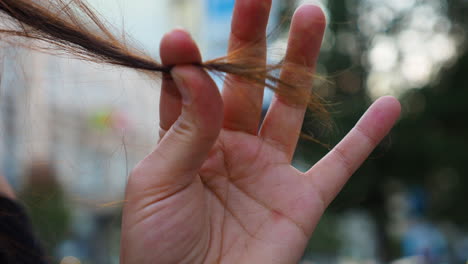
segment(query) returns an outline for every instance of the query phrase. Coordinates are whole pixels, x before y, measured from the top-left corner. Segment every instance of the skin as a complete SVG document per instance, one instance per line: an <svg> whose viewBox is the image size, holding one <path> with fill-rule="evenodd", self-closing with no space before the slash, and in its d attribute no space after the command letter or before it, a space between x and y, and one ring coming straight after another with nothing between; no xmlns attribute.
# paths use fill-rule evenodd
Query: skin
<svg viewBox="0 0 468 264"><path fill-rule="evenodd" d="M201 61L201 56L195 43L184 30L174 30L166 35L161 44L161 55L164 65L177 65L163 81L160 106L160 140L154 150L133 171L128 183L123 214L121 264L186 263L298 263L317 223L327 207L347 181L396 122L400 113L400 105L394 97L383 97L376 101L344 139L320 161L304 174L289 165L297 143L306 107L288 105L281 97L274 100L259 130L263 90L230 76L221 94L212 79L201 69L192 65ZM294 14L286 60L286 65L300 65L314 71L326 22L322 11L314 5L304 5ZM265 63L266 49L265 34L271 0L236 0L229 49L233 51L255 41L259 48L247 56L256 56L259 64ZM303 76L283 68L282 78L310 82L310 75ZM14 199L14 193L4 178L0 176L0 195Z"/></svg>
<svg viewBox="0 0 468 264"><path fill-rule="evenodd" d="M201 69L190 65L201 61L201 56L195 43L185 31L178 29L165 35L160 48L163 64L177 65L163 81L160 106L161 138L156 147L134 170L128 182L123 218L121 263L298 263L317 223L327 207L350 177L393 126L400 114L400 105L394 97L383 97L376 101L344 139L318 163L304 174L289 165L296 147L306 107L288 105L280 97L274 100L259 131L262 96L262 90L231 77L221 94L212 79ZM304 5L297 10L293 19L286 62L307 67L313 72L318 55L326 22L322 11L314 5ZM257 56L260 64L265 61L265 33L271 0L236 0L229 47L231 51L253 42L259 43L260 47L252 56ZM309 76L292 76L299 80L310 81ZM282 78L296 74L285 69Z"/></svg>
<svg viewBox="0 0 468 264"><path fill-rule="evenodd" d="M123 216L121 249L121 264L184 263L298 263L317 223L327 207L350 177L355 172L398 119L400 112L400 105L394 97L383 97L376 101L344 139L320 161L304 174L289 165L297 143L306 107L289 105L279 98L275 98L259 131L263 90L230 76L222 95L207 73L192 65L201 61L201 56L195 43L184 30L174 30L166 35L161 44L161 55L164 65L177 65L163 81L160 106L160 140L154 150L133 171L128 183ZM287 65L300 65L314 71L326 22L322 11L314 5L304 5L298 9L293 18L286 60ZM260 65L265 62L266 46L265 34L271 0L236 0L229 49L233 51L252 42L257 43L259 48L247 56L257 56ZM14 193L4 178L0 176L0 195L14 199ZM309 82L311 78L283 68L282 77Z"/></svg>

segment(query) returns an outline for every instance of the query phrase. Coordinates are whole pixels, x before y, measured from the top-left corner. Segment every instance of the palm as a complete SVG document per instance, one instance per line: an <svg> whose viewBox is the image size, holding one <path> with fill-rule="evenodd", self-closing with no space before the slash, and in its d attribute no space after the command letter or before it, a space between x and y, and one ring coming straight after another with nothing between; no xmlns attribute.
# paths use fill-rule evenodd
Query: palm
<svg viewBox="0 0 468 264"><path fill-rule="evenodd" d="M302 174L290 165L302 125L306 106L290 106L280 99L275 97L259 131L263 90L230 76L222 96L210 77L198 67L183 64L200 63L201 57L195 44L185 31L176 30L165 36L161 44L161 56L164 64L177 65L171 72L171 78L164 78L160 103L161 123L161 139L155 150L136 167L128 183L122 230L122 263L293 263L298 261L315 226L325 209L348 179L392 126L399 115L399 103L391 97L381 99L373 105L356 126L335 148L308 172ZM323 13L315 6L305 6L296 13L293 19L285 64L305 66L313 70L319 51L325 24ZM260 63L267 58L265 32L270 0L237 0L230 43L231 51L255 41L261 48L256 54ZM283 71L281 77L310 82L310 76L300 76L293 72Z"/></svg>
<svg viewBox="0 0 468 264"><path fill-rule="evenodd" d="M206 202L210 205L207 213L212 219L210 228L217 231L213 241L217 246L209 256L215 258L221 257L225 263L244 263L258 261L268 263L299 256L300 252L291 251L291 247L298 248L305 246L314 224L324 209L324 205L317 194L310 191L310 187L304 175L289 165L289 161L284 154L268 143L256 137L243 133L227 131L223 132L215 148L199 174L202 184L201 191L205 192Z"/></svg>
<svg viewBox="0 0 468 264"><path fill-rule="evenodd" d="M300 248L305 245L314 225L324 208L324 204L316 193L310 191L306 177L292 167L284 154L273 146L257 137L241 132L223 131L219 139L196 178L192 183L167 197L142 207L133 217L135 224L131 230L145 245L133 244L141 249L147 247L149 252L154 252L154 256L146 256L168 263L194 263L203 258L208 264L220 261L224 263L245 263L257 259L266 263L283 258L288 259L298 256L298 252L291 251L289 247ZM159 245L164 242L165 246L160 250L155 250L154 245ZM168 225L172 227L162 230L153 228ZM178 253L166 250L173 247ZM147 199L141 199L141 203L145 203Z"/></svg>

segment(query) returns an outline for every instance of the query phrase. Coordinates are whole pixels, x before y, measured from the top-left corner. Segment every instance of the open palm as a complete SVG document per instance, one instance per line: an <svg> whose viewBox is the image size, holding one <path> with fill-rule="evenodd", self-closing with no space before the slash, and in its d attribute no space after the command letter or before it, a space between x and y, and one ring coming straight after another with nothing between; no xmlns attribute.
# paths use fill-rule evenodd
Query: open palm
<svg viewBox="0 0 468 264"><path fill-rule="evenodd" d="M160 106L161 118L161 139L155 150L136 167L129 180L123 218L121 263L294 263L299 260L316 224L326 208L348 179L390 129L398 117L400 109L398 102L392 97L381 98L372 106L346 138L308 172L303 174L290 165L304 116L305 107L291 106L276 97L259 131L263 90L230 76L221 96L212 80L202 69L189 65L202 61L198 49L187 33L181 30L175 30L165 36L161 44L161 58L166 65L177 65L163 82ZM294 14L285 65L299 64L314 69L325 26L325 18L320 9L306 4ZM263 47L252 55L264 63L266 55L265 34L271 0L237 0L234 14L230 44L231 51L253 42L259 43ZM284 69L281 78L290 78L294 73ZM298 80L310 82L309 76L293 76Z"/></svg>

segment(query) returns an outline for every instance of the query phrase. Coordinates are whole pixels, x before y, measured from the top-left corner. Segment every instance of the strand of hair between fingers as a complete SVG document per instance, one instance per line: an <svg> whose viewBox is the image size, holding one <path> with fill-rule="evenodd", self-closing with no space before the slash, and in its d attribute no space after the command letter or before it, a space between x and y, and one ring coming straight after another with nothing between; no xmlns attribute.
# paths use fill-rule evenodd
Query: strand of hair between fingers
<svg viewBox="0 0 468 264"><path fill-rule="evenodd" d="M28 0L0 0L0 11L7 22L0 29L0 34L8 36L19 37L35 40L27 44L31 47L42 51L59 55L68 54L80 59L96 63L103 63L130 68L144 72L152 76L156 73L170 73L175 65L163 65L146 53L131 46L113 34L113 27L100 18L95 10L90 7L84 0L46 0L42 1ZM243 45L226 56L199 64L194 64L214 73L236 75L252 84L252 88L261 89L265 87L275 91L281 91L282 95L294 104L302 105L306 104L324 120L329 121L326 110L320 100L316 96L309 98L297 92L303 90L303 84L278 78L276 73L283 65L284 61L271 65L266 65L263 59L257 59L249 54L258 49L266 48L266 42L262 38L250 40L249 44ZM294 71L303 74L311 75L310 69L299 65L295 65ZM22 41L16 41L19 46ZM41 43L46 45L41 48ZM289 89L277 89L281 87Z"/></svg>

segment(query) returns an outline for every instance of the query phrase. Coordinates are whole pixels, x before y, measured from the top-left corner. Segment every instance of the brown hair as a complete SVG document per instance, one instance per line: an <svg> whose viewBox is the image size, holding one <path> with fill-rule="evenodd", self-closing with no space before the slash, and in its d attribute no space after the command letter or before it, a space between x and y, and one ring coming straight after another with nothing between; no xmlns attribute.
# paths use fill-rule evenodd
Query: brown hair
<svg viewBox="0 0 468 264"><path fill-rule="evenodd" d="M16 36L39 40L54 46L53 50L48 47L38 48L44 51L56 53L65 52L85 60L100 63L105 63L122 66L151 73L170 73L172 66L163 65L144 53L128 45L113 34L109 26L100 19L92 8L83 0L0 0L0 12L6 15L3 23L6 27L0 30L0 34L11 36ZM308 105L312 112L323 119L328 119L328 115L319 98L310 91L311 83L301 83L293 79L289 80L279 79L274 73L283 67L283 61L277 64L258 67L253 58L249 58L241 54L248 54L245 49L254 49L257 43L253 43L223 57L197 65L211 72L222 74L226 73L238 76L246 81L260 84L273 90L288 103L300 105ZM299 65L287 65L300 74L311 75L310 69Z"/></svg>

